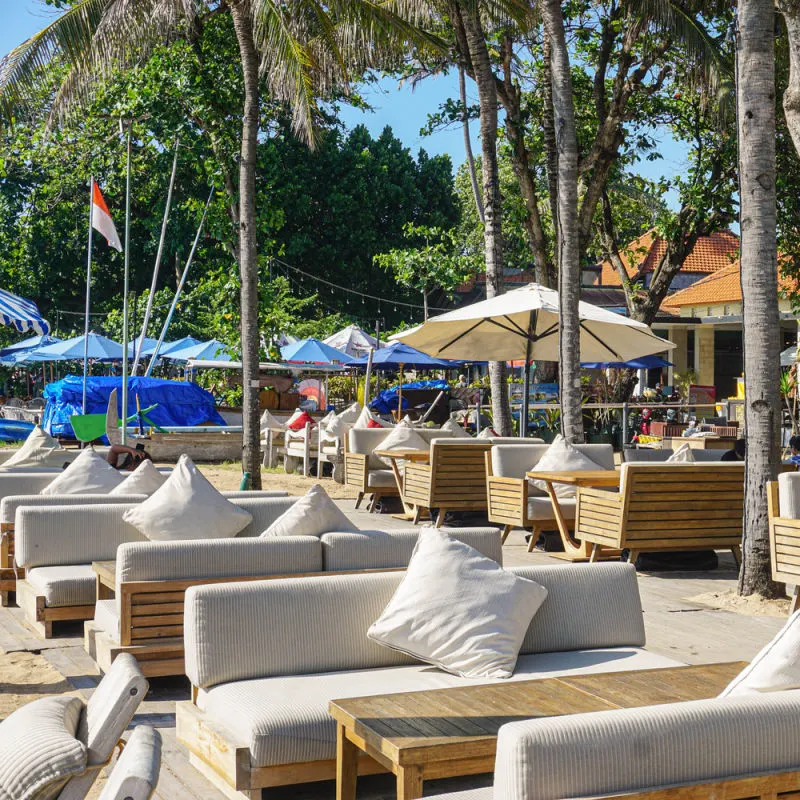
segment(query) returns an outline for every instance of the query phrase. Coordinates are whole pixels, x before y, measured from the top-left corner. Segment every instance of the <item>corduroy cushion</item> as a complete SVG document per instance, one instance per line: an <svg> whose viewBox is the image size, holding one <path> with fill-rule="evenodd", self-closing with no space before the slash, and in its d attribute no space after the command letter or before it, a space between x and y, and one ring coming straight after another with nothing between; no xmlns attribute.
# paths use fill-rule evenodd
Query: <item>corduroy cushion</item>
<svg viewBox="0 0 800 800"><path fill-rule="evenodd" d="M449 432L456 438L473 438L454 418L450 418L441 426L440 430Z"/></svg>
<svg viewBox="0 0 800 800"><path fill-rule="evenodd" d="M70 494L101 494L108 493L122 483L124 477L90 446L82 451L74 461L59 475L41 491L41 495Z"/></svg>
<svg viewBox="0 0 800 800"><path fill-rule="evenodd" d="M684 443L666 459L666 463L694 463L695 460L691 446L688 443Z"/></svg>
<svg viewBox="0 0 800 800"><path fill-rule="evenodd" d="M534 468L538 471L589 471L603 469L603 467L559 435L554 440L544 455L539 459ZM553 483L553 488L557 497L571 498L576 496L577 490L575 486L565 484ZM546 491L546 483L537 480L530 482L542 491Z"/></svg>
<svg viewBox="0 0 800 800"><path fill-rule="evenodd" d="M44 596L47 607L62 607L94 604L96 593L96 576L90 564L37 567L28 571L26 579L36 590L38 594Z"/></svg>
<svg viewBox="0 0 800 800"><path fill-rule="evenodd" d="M358 529L336 505L320 485L315 484L308 492L288 509L261 534L261 538L301 535L316 536L333 531L354 531Z"/></svg>
<svg viewBox="0 0 800 800"><path fill-rule="evenodd" d="M78 697L60 696L38 699L15 711L0 724L0 800L35 800L54 798L67 779L84 771L87 763L87 748L76 736L84 703Z"/></svg>
<svg viewBox="0 0 800 800"><path fill-rule="evenodd" d="M776 635L754 658L750 663L721 693L720 697L750 694L800 688L800 610L791 616L783 627Z"/></svg>
<svg viewBox="0 0 800 800"><path fill-rule="evenodd" d="M531 620L547 596L547 589L534 581L516 576L468 545L453 539L438 528L422 528L404 579L382 614L366 632L372 640L463 677L507 678L512 675L520 648Z"/></svg>
<svg viewBox="0 0 800 800"><path fill-rule="evenodd" d="M127 474L123 481L109 493L113 495L134 495L141 494L149 496L156 492L166 481L167 477L156 469L151 460L145 458L132 473Z"/></svg>
<svg viewBox="0 0 800 800"><path fill-rule="evenodd" d="M161 763L161 736L156 730L149 726L140 725L135 728L128 741L122 754L115 764L98 800L149 800L158 782Z"/></svg>
<svg viewBox="0 0 800 800"><path fill-rule="evenodd" d="M381 443L379 449L391 451L400 449L423 450L428 450L429 446L427 441L421 437L417 431L409 425L405 425L401 423L392 429L388 436ZM391 459L387 457L377 456L387 467L391 467Z"/></svg>
<svg viewBox="0 0 800 800"><path fill-rule="evenodd" d="M223 538L233 537L249 525L253 515L229 501L205 478L186 455L182 455L172 473L162 486L147 500L125 512L123 519L150 539L155 541Z"/></svg>
<svg viewBox="0 0 800 800"><path fill-rule="evenodd" d="M779 509L781 517L795 519L800 519L800 472L785 472L778 475L779 497Z"/></svg>
<svg viewBox="0 0 800 800"><path fill-rule="evenodd" d="M9 468L32 467L61 467L64 463L73 459L74 454L59 445L57 440L47 434L38 424L30 433L20 449L2 464L2 469Z"/></svg>

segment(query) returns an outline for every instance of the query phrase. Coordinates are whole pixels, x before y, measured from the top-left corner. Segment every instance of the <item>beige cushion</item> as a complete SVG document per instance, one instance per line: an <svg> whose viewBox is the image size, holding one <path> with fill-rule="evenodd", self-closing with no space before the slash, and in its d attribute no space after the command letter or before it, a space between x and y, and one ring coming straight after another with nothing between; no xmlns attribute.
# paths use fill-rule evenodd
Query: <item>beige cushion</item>
<svg viewBox="0 0 800 800"><path fill-rule="evenodd" d="M429 445L414 428L401 422L401 423L394 427L389 434L380 444L379 449L391 451L401 449L428 450ZM391 466L391 459L382 456L377 457L388 466Z"/></svg>
<svg viewBox="0 0 800 800"><path fill-rule="evenodd" d="M455 438L473 438L454 418L450 418L441 426L440 430L450 432Z"/></svg>
<svg viewBox="0 0 800 800"><path fill-rule="evenodd" d="M576 447L567 442L562 435L558 435L554 440L546 452L534 466L537 471L587 471L603 469L602 466L583 453ZM575 486L564 484L554 483L553 487L557 497L567 498L576 496L577 491ZM533 481L534 486L542 490L546 490L546 484L542 481Z"/></svg>
<svg viewBox="0 0 800 800"><path fill-rule="evenodd" d="M237 740L249 744L251 765L258 766L336 759L336 725L328 710L329 701L340 698L473 686L498 682L490 678L462 678L424 664L413 664L377 669L359 669L307 675L292 675L224 683L199 693L198 704L210 717L230 730ZM680 666L676 661L641 649L621 648L520 655L511 681L532 680L567 675L650 669Z"/></svg>
<svg viewBox="0 0 800 800"><path fill-rule="evenodd" d="M61 467L65 461L71 461L75 454L60 446L57 440L46 433L38 424L30 433L20 449L2 464L2 468L21 467Z"/></svg>
<svg viewBox="0 0 800 800"><path fill-rule="evenodd" d="M260 431L264 432L269 429L280 429L284 427L271 413L269 409L265 409L260 418Z"/></svg>
<svg viewBox="0 0 800 800"><path fill-rule="evenodd" d="M40 492L44 495L67 494L107 494L122 483L124 477L90 446L82 451L74 461L46 487Z"/></svg>
<svg viewBox="0 0 800 800"><path fill-rule="evenodd" d="M60 787L71 777L84 771L87 763L87 747L75 736L84 705L80 698L72 696L55 696L38 699L16 710L0 724L0 800L36 800L55 797Z"/></svg>
<svg viewBox="0 0 800 800"><path fill-rule="evenodd" d="M358 529L338 507L319 484L315 484L308 492L281 515L261 534L262 538L299 535L318 536L331 531L354 531Z"/></svg>
<svg viewBox="0 0 800 800"><path fill-rule="evenodd" d="M89 563L84 565L67 565L36 567L27 572L26 579L36 590L37 594L45 597L47 607L60 607L86 605L94 605L96 594L96 576Z"/></svg>
<svg viewBox="0 0 800 800"><path fill-rule="evenodd" d="M375 641L463 677L485 677L508 678L513 672L519 650L531 620L547 596L547 589L534 581L516 576L468 545L453 539L439 529L428 527L421 531L405 577L380 617L368 630L367 636Z"/></svg>
<svg viewBox="0 0 800 800"><path fill-rule="evenodd" d="M161 735L150 726L138 725L133 731L100 794L98 800L148 800L152 795L158 782L161 763Z"/></svg>
<svg viewBox="0 0 800 800"><path fill-rule="evenodd" d="M778 475L779 498L779 511L781 517L795 519L800 519L800 472L785 472Z"/></svg>
<svg viewBox="0 0 800 800"><path fill-rule="evenodd" d="M481 439L489 439L496 438L498 435L496 431L491 427L485 427L479 433L476 438Z"/></svg>
<svg viewBox="0 0 800 800"><path fill-rule="evenodd" d="M720 697L786 690L800 688L800 611L793 614L782 628L775 636L753 659L747 667L723 690Z"/></svg>
<svg viewBox="0 0 800 800"><path fill-rule="evenodd" d="M531 521L544 520L555 520L555 514L550 497L546 496L541 496L529 497L528 501L527 516ZM577 502L576 497L566 498L559 498L559 505L563 515L568 520L575 520Z"/></svg>
<svg viewBox="0 0 800 800"><path fill-rule="evenodd" d="M165 475L158 471L150 459L144 459L121 483L110 492L111 495L125 495L140 494L150 496L162 486L167 479Z"/></svg>
<svg viewBox="0 0 800 800"><path fill-rule="evenodd" d="M247 527L253 517L250 513L230 502L208 481L186 455L182 455L170 476L158 490L144 502L126 511L123 516L124 520L152 540L208 539L232 537Z"/></svg>
<svg viewBox="0 0 800 800"><path fill-rule="evenodd" d="M368 488L397 488L397 483L393 472L389 469L369 469L367 479L367 484Z"/></svg>
<svg viewBox="0 0 800 800"><path fill-rule="evenodd" d="M695 461L692 449L688 443L684 443L666 459L666 463L694 463Z"/></svg>

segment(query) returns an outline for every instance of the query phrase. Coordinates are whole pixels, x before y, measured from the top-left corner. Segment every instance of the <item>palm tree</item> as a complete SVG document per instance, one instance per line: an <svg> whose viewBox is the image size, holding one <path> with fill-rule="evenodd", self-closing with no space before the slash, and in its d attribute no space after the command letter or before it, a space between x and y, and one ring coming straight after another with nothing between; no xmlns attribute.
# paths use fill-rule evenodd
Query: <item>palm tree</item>
<svg viewBox="0 0 800 800"><path fill-rule="evenodd" d="M769 597L778 596L781 587L771 581L766 482L776 478L780 446L781 415L779 393L780 380L776 224L775 98L774 47L774 0L738 0L738 77L737 84L741 219L741 274L743 305L745 398L745 423L747 434L745 474L743 560L739 581L739 593L747 595L756 593Z"/></svg>
<svg viewBox="0 0 800 800"><path fill-rule="evenodd" d="M412 36L431 45L435 40L419 33L410 23L370 0L294 0L289 4L274 0L80 0L51 24L11 52L0 64L0 108L9 119L26 106L49 63L62 58L72 67L55 98L53 114L55 120L88 96L93 80L146 57L154 45L177 34L194 37L201 33L204 17L226 11L231 14L239 49L244 91L237 186L227 187L235 225L235 250L241 281L241 345L243 368L243 471L250 473L253 488L260 488L258 279L259 274L255 200L256 157L261 87L265 86L271 98L291 104L294 131L313 146L317 96L336 82L347 83L349 63L358 68L384 56L389 46Z"/></svg>

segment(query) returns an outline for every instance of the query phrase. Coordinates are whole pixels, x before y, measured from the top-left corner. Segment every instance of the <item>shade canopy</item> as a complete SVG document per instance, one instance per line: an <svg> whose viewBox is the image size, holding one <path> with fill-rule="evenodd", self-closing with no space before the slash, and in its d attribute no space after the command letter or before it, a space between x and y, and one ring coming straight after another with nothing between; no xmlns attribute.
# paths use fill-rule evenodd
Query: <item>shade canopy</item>
<svg viewBox="0 0 800 800"><path fill-rule="evenodd" d="M47 335L38 335L24 339L19 342L10 345L0 350L0 358L21 351L31 350L40 347L47 346L62 341L58 338Z"/></svg>
<svg viewBox="0 0 800 800"><path fill-rule="evenodd" d="M84 336L80 335L51 345L34 350L27 354L25 361L37 361L35 362L82 360L84 356ZM89 333L88 338L88 358L93 360L114 361L121 361L123 356L123 348L117 342L95 333Z"/></svg>
<svg viewBox="0 0 800 800"><path fill-rule="evenodd" d="M391 337L437 357L468 360L474 358L502 361L525 359L558 361L559 301L557 292L532 283L510 292L436 316L419 326ZM674 344L655 335L645 324L582 301L579 305L581 359L588 362L625 361L674 348Z"/></svg>
<svg viewBox="0 0 800 800"><path fill-rule="evenodd" d="M42 316L34 302L15 295L0 288L0 322L5 325L13 327L21 333L33 332L39 335L47 335L50 331L50 325Z"/></svg>
<svg viewBox="0 0 800 800"><path fill-rule="evenodd" d="M788 367L794 365L798 360L798 345L792 345L780 353L780 365L783 367Z"/></svg>
<svg viewBox="0 0 800 800"><path fill-rule="evenodd" d="M158 355L172 360L181 361L187 361L190 359L211 359L219 361L230 361L231 357L226 344L216 339L213 339L208 341L179 349L171 349L168 353L162 352Z"/></svg>
<svg viewBox="0 0 800 800"><path fill-rule="evenodd" d="M385 371L399 369L401 366L420 369L452 369L460 366L445 359L433 357L402 342L396 341L374 352L372 362L372 368ZM366 367L369 357L365 356L352 361L350 365Z"/></svg>
<svg viewBox="0 0 800 800"><path fill-rule="evenodd" d="M140 356L149 356L153 354L158 340L146 337L145 337ZM128 351L131 358L135 357L136 351L141 335L128 344Z"/></svg>
<svg viewBox="0 0 800 800"><path fill-rule="evenodd" d="M341 351L354 358L356 358L367 355L370 349L376 348L378 344L377 339L366 332L357 325L353 324L346 327L323 340L324 343Z"/></svg>
<svg viewBox="0 0 800 800"><path fill-rule="evenodd" d="M159 352L159 356L164 356L171 352L198 345L202 343L201 340L191 336L185 336L178 340L170 342L164 342Z"/></svg>
<svg viewBox="0 0 800 800"><path fill-rule="evenodd" d="M674 365L670 362L657 355L649 355L623 362L582 362L581 366L587 369L604 369L608 368L617 369L656 369L669 367Z"/></svg>
<svg viewBox="0 0 800 800"><path fill-rule="evenodd" d="M281 347L281 358L288 363L327 364L350 364L353 359L345 353L317 339L312 337Z"/></svg>

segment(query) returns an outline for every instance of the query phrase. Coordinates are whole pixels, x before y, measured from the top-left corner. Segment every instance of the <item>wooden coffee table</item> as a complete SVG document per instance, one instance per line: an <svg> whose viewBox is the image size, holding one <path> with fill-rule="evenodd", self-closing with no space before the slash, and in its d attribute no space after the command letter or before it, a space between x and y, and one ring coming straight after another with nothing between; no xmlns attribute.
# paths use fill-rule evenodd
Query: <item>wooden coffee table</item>
<svg viewBox="0 0 800 800"><path fill-rule="evenodd" d="M383 450L379 448L373 451L374 455L390 460L402 505L404 510L402 514L392 515L397 518L412 522L415 518L415 507L405 501L404 494L404 480L399 461L407 461L417 463L430 463L430 449L401 449Z"/></svg>
<svg viewBox="0 0 800 800"><path fill-rule="evenodd" d="M564 548L564 553L548 553L552 556L559 557L572 562L589 561L592 544L580 542L573 538L563 513L553 484L557 483L570 485L576 487L619 487L621 473L617 470L555 471L538 471L534 470L526 473L528 479L543 481L552 504L554 514ZM619 551L608 550L604 557L618 559L620 555Z"/></svg>
<svg viewBox="0 0 800 800"><path fill-rule="evenodd" d="M329 711L337 723L337 800L355 800L359 757L362 752L396 776L397 800L414 800L423 796L424 780L491 772L494 768L497 734L502 725L513 721L684 701L714 697L745 667L745 661L718 664L587 675L462 687L330 701Z"/></svg>
<svg viewBox="0 0 800 800"><path fill-rule="evenodd" d="M92 562L92 569L96 575L96 599L100 600L113 598L116 585L116 561L99 561L97 562Z"/></svg>

